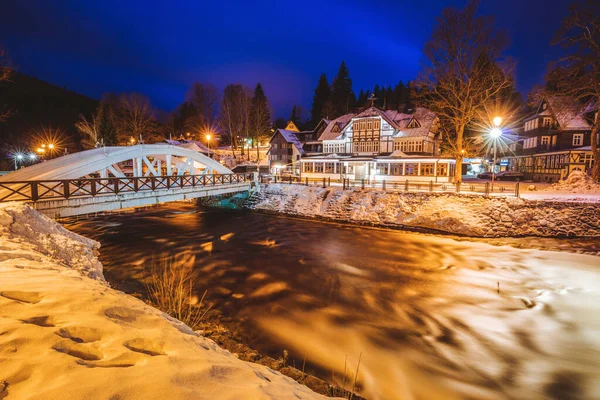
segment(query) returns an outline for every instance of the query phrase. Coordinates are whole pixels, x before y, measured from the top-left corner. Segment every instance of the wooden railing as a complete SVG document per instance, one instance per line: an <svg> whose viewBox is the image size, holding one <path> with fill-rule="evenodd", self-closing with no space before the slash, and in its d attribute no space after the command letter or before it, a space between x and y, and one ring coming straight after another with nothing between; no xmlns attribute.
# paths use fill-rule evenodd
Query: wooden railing
<svg viewBox="0 0 600 400"><path fill-rule="evenodd" d="M342 187L344 190L352 188L358 188L363 189L368 188L401 192L457 193L472 194L478 194L486 196L494 194L505 196L511 196L520 197L520 182L513 182L509 183L496 181L492 186L492 182L467 182L457 183L426 181L395 180L393 181L370 181L366 179L353 180L347 179L332 179L328 178L316 179L301 178L296 176L291 176L287 177L261 178L261 184L271 183L292 184L310 186L317 186L325 188L332 185Z"/></svg>
<svg viewBox="0 0 600 400"><path fill-rule="evenodd" d="M67 199L77 197L95 197L93 196L149 191L227 185L252 181L252 174L214 174L210 175L153 176L137 177L86 178L65 180L50 180L11 182L0 182L0 202L18 201L33 202L45 200Z"/></svg>

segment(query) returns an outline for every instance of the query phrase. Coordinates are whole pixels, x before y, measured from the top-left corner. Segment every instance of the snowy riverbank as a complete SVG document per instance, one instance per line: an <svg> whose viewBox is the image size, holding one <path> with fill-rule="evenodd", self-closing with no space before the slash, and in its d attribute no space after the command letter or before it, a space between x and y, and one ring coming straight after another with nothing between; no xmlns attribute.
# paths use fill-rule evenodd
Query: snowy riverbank
<svg viewBox="0 0 600 400"><path fill-rule="evenodd" d="M179 399L200 398L223 399L318 399L324 398L290 379L265 367L241 361L209 340L199 336L182 323L130 296L110 288L102 276L102 266L96 257L99 247L98 243L70 232L27 206L4 204L0 208L0 398L13 399L73 399L96 398L145 399Z"/></svg>
<svg viewBox="0 0 600 400"><path fill-rule="evenodd" d="M404 193L370 190L309 187L298 185L272 184L263 186L262 191L250 199L246 204L249 209L345 222L383 226L434 230L455 234L477 237L501 237L534 236L548 237L563 236L582 236L595 237L600 236L600 208L597 204L565 202L532 201L515 198L488 198L472 195Z"/></svg>

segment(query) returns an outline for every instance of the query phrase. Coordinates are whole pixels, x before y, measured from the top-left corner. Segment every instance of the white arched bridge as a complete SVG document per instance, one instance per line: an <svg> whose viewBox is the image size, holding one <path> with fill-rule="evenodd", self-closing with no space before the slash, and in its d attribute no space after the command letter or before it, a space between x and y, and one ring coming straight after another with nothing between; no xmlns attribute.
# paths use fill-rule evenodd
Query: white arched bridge
<svg viewBox="0 0 600 400"><path fill-rule="evenodd" d="M193 150L166 144L153 144L122 147L103 147L68 155L33 165L0 177L0 202L16 201L29 203L38 210L52 217L62 217L86 214L208 196L249 191L258 184L257 179L250 174L235 174L213 159Z"/></svg>

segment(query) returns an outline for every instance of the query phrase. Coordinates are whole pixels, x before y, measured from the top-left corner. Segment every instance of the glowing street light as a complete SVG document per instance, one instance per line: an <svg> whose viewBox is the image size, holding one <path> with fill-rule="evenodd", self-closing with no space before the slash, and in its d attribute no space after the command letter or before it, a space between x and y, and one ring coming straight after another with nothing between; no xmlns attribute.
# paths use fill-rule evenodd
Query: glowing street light
<svg viewBox="0 0 600 400"><path fill-rule="evenodd" d="M24 158L23 154L19 153L18 153L14 155L15 170L19 169L18 168L18 163Z"/></svg>
<svg viewBox="0 0 600 400"><path fill-rule="evenodd" d="M49 145L48 143L48 147L51 151L52 150L55 148L54 144L50 143Z"/></svg>
<svg viewBox="0 0 600 400"><path fill-rule="evenodd" d="M493 119L493 123L495 127L491 129L490 134L493 140L493 145L494 153L493 157L492 176L492 182L491 189L493 193L493 188L495 180L495 176L496 172L495 170L496 166L497 148L497 144L498 140L502 134L502 130L500 129L500 125L502 121L501 117L498 116Z"/></svg>
<svg viewBox="0 0 600 400"><path fill-rule="evenodd" d="M32 161L36 159L37 158L36 154L32 153L29 155L30 160L32 160Z"/></svg>
<svg viewBox="0 0 600 400"><path fill-rule="evenodd" d="M212 138L212 135L209 133L208 132L205 136L205 137L207 144L208 149L210 150L210 142Z"/></svg>

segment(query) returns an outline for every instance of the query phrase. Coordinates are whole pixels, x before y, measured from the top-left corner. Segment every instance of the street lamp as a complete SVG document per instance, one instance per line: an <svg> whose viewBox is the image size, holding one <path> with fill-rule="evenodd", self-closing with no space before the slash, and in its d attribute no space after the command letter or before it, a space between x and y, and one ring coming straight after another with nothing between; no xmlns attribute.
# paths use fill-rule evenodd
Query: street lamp
<svg viewBox="0 0 600 400"><path fill-rule="evenodd" d="M491 188L493 193L493 188L495 180L496 171L495 170L496 165L497 149L497 143L499 138L502 134L502 130L499 127L502 121L501 117L498 116L493 119L494 128L491 129L490 134L493 140L493 155L492 178L492 183Z"/></svg>
<svg viewBox="0 0 600 400"><path fill-rule="evenodd" d="M213 136L209 133L208 132L205 136L205 138L207 142L207 146L210 151L210 141L212 137Z"/></svg>
<svg viewBox="0 0 600 400"><path fill-rule="evenodd" d="M20 162L23 158L23 154L19 153L17 153L14 158L15 166L15 170L19 169L18 168L18 162Z"/></svg>

